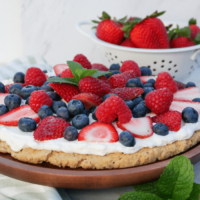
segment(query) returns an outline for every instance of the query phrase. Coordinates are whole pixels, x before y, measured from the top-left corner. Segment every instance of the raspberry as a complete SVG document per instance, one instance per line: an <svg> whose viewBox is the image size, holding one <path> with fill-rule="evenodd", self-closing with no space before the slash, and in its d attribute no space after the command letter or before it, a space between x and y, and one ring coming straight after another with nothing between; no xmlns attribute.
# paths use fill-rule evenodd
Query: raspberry
<svg viewBox="0 0 200 200"><path fill-rule="evenodd" d="M70 69L71 68L68 68L63 71L62 72L60 76L61 77L74 77Z"/></svg>
<svg viewBox="0 0 200 200"><path fill-rule="evenodd" d="M101 71L108 71L108 68L102 64L101 64L96 63L92 64L92 69L97 69Z"/></svg>
<svg viewBox="0 0 200 200"><path fill-rule="evenodd" d="M78 54L74 57L73 61L77 62L82 65L82 67L89 69L93 68L92 67L91 63L90 63L86 57L82 54Z"/></svg>
<svg viewBox="0 0 200 200"><path fill-rule="evenodd" d="M117 117L119 122L119 123L124 124L122 123L127 123L131 120L132 116L131 110L128 107L123 100L123 99L117 96L113 95L112 95L108 98L101 104L97 107L95 114L98 120L99 121L103 123L109 123L113 122Z"/></svg>
<svg viewBox="0 0 200 200"><path fill-rule="evenodd" d="M111 89L111 85L107 77L103 75L103 76L98 77L98 79L102 80L104 83L108 84Z"/></svg>
<svg viewBox="0 0 200 200"><path fill-rule="evenodd" d="M176 111L168 111L168 112L158 115L152 118L153 122L156 123L162 123L166 125L167 127L168 125L169 130L174 131L176 131L180 130L181 126L182 114L180 112Z"/></svg>
<svg viewBox="0 0 200 200"><path fill-rule="evenodd" d="M148 108L154 113L156 114L160 114L168 111L170 106L173 99L173 95L170 90L169 90L166 88L162 89L161 89L153 91L149 93L145 96L145 103Z"/></svg>
<svg viewBox="0 0 200 200"><path fill-rule="evenodd" d="M157 78L156 79L155 85L155 89L167 88L173 93L177 92L177 85L173 78L171 76L168 72L162 72L160 73L159 73Z"/></svg>
<svg viewBox="0 0 200 200"><path fill-rule="evenodd" d="M72 98L74 96L78 94L79 94L79 90L78 87L77 87L74 85L63 83L49 83L49 84L63 99L67 102L69 102Z"/></svg>
<svg viewBox="0 0 200 200"><path fill-rule="evenodd" d="M63 133L65 129L69 126L71 126L71 124L65 120L61 118L54 116L49 116L45 118L39 123L39 124L36 130L35 130L33 135L35 140L37 140L41 141L54 139L61 138L63 137Z"/></svg>
<svg viewBox="0 0 200 200"><path fill-rule="evenodd" d="M130 70L133 70L136 74L137 77L140 77L141 76L141 72L139 67L137 63L131 60L127 60L126 62L125 60L120 68L120 71L123 72Z"/></svg>
<svg viewBox="0 0 200 200"><path fill-rule="evenodd" d="M180 90L180 89L184 89L184 87L182 83L175 81L177 85L177 89Z"/></svg>
<svg viewBox="0 0 200 200"><path fill-rule="evenodd" d="M28 69L25 76L25 84L27 85L42 86L44 82L48 81L47 80L45 75L42 71L41 69L34 67L32 67Z"/></svg>
<svg viewBox="0 0 200 200"><path fill-rule="evenodd" d="M9 93L9 90L11 86L15 84L16 83L12 83L12 84L5 85L5 93ZM24 87L26 86L26 85L22 83L17 83L20 84Z"/></svg>
<svg viewBox="0 0 200 200"><path fill-rule="evenodd" d="M127 81L132 78L136 78L136 75L134 71L132 70L128 70L130 71L127 71L123 73L120 74L116 74L112 76L108 79L113 89L114 88L121 88L125 87Z"/></svg>
<svg viewBox="0 0 200 200"><path fill-rule="evenodd" d="M50 97L45 91L41 90L38 91L36 91L32 92L29 100L29 104L32 110L33 110L37 113L41 106L44 105L48 105L50 108L51 106L53 102L53 101Z"/></svg>
<svg viewBox="0 0 200 200"><path fill-rule="evenodd" d="M82 94L83 93L92 93L97 95L101 97L110 92L110 86L107 84L103 82L103 81L93 77L85 76L87 77L82 78L79 82L79 88Z"/></svg>

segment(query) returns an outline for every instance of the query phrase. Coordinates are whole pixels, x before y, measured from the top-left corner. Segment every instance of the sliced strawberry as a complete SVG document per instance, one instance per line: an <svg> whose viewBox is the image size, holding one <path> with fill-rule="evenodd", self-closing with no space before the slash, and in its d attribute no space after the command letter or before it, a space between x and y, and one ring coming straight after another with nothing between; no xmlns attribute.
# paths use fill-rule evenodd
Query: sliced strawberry
<svg viewBox="0 0 200 200"><path fill-rule="evenodd" d="M67 64L58 64L53 67L53 68L56 75L57 76L63 72L61 71L63 71L68 68L69 68Z"/></svg>
<svg viewBox="0 0 200 200"><path fill-rule="evenodd" d="M111 143L116 142L120 139L119 138L118 134L116 130L112 124L108 124L102 123L97 121L83 128L79 133L78 137L78 141L96 142L107 142Z"/></svg>
<svg viewBox="0 0 200 200"><path fill-rule="evenodd" d="M181 101L173 100L170 106L169 110L175 110L180 112L180 113L182 112L184 108L188 107L192 107L193 108L200 114L200 102L188 101Z"/></svg>
<svg viewBox="0 0 200 200"><path fill-rule="evenodd" d="M144 117L140 118L132 118L129 122L124 124L120 124L118 120L117 125L120 129L127 131L129 131L134 137L141 138L146 138L151 136L152 135L153 135L152 121L150 117Z"/></svg>
<svg viewBox="0 0 200 200"><path fill-rule="evenodd" d="M5 85L5 93L9 93L9 90L11 86L15 84L16 83L12 83L12 84ZM18 83L20 84L24 87L27 85L23 83Z"/></svg>
<svg viewBox="0 0 200 200"><path fill-rule="evenodd" d="M174 98L172 99L177 100L193 100L195 98L200 98L200 92L198 87L190 87L188 88L187 88L179 90L175 93L174 94Z"/></svg>
<svg viewBox="0 0 200 200"><path fill-rule="evenodd" d="M141 76L139 77L141 81L145 84L149 79L152 79L156 80L156 76Z"/></svg>
<svg viewBox="0 0 200 200"><path fill-rule="evenodd" d="M7 95L10 95L7 93L0 93L0 104L4 104L4 100Z"/></svg>
<svg viewBox="0 0 200 200"><path fill-rule="evenodd" d="M46 73L45 73L44 73L47 80L49 77Z"/></svg>
<svg viewBox="0 0 200 200"><path fill-rule="evenodd" d="M80 94L73 96L72 100L73 99L77 99L81 101L87 109L90 109L91 107L100 105L102 102L102 98L97 95L90 93L80 93Z"/></svg>
<svg viewBox="0 0 200 200"><path fill-rule="evenodd" d="M12 126L18 126L18 122L21 118L28 117L33 119L37 122L35 123L39 123L40 119L38 115L39 114L37 114L31 109L29 105L25 105L18 107L12 110L5 114L0 116L0 123L1 125Z"/></svg>

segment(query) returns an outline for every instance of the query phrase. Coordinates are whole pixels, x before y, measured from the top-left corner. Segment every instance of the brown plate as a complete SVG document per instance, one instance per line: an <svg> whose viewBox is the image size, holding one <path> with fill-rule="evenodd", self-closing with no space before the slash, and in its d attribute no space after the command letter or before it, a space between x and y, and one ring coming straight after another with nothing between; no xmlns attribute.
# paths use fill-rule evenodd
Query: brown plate
<svg viewBox="0 0 200 200"><path fill-rule="evenodd" d="M135 184L138 184L158 179L160 175L168 163L172 158L163 161L159 161L151 164L130 168L121 169L101 170L89 170L81 169L59 168L47 163L45 163L38 165L29 164L21 162L13 158L8 154L0 153L0 173L16 179L37 184L55 187L69 188L80 189L94 189L107 188L127 186ZM197 163L200 159L200 144L199 144L183 154L185 155L191 160L192 164Z"/></svg>

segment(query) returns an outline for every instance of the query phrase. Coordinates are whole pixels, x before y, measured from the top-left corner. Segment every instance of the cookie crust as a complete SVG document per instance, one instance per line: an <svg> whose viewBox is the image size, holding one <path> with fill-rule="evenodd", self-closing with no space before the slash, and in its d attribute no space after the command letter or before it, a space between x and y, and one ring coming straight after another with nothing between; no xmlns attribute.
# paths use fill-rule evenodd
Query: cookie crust
<svg viewBox="0 0 200 200"><path fill-rule="evenodd" d="M192 137L186 140L177 141L171 144L165 146L161 146L150 148L144 148L135 153L131 154L126 154L117 152L108 154L104 156L102 156L87 154L67 153L55 151L47 150L38 150L30 148L25 148L18 152L14 152L6 142L0 140L0 153L9 153L14 158L20 161L35 164L40 164L43 162L48 162L59 167L64 167L77 168L81 167L85 169L106 169L121 168L125 168L137 166L146 164L154 162L158 160L163 160L183 152L187 150L197 144L200 140L200 132L199 130L194 133Z"/></svg>

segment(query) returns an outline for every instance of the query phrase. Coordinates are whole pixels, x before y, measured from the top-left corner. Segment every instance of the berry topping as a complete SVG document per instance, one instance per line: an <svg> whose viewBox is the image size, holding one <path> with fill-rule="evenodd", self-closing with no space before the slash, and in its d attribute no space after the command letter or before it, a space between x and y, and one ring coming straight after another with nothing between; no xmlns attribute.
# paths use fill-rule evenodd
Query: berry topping
<svg viewBox="0 0 200 200"><path fill-rule="evenodd" d="M52 105L52 109L55 114L59 108L62 107L67 107L66 103L65 103L62 101L53 101Z"/></svg>
<svg viewBox="0 0 200 200"><path fill-rule="evenodd" d="M140 67L141 75L142 76L151 76L152 74L152 72L150 68L146 67L142 66L144 67Z"/></svg>
<svg viewBox="0 0 200 200"><path fill-rule="evenodd" d="M68 126L64 131L63 136L66 140L71 141L73 141L77 139L78 137L78 132L76 128L72 126Z"/></svg>
<svg viewBox="0 0 200 200"><path fill-rule="evenodd" d="M96 63L92 64L92 69L97 69L101 71L108 71L108 68L102 64L101 64Z"/></svg>
<svg viewBox="0 0 200 200"><path fill-rule="evenodd" d="M143 117L146 115L147 111L146 106L144 104L140 103L134 107L132 111L132 114L134 118L138 118Z"/></svg>
<svg viewBox="0 0 200 200"><path fill-rule="evenodd" d="M133 109L134 105L133 101L129 100L125 100L125 103L129 108L131 111Z"/></svg>
<svg viewBox="0 0 200 200"><path fill-rule="evenodd" d="M148 108L153 112L156 114L160 114L168 111L170 106L173 99L173 94L166 88L162 89L160 89L153 91L149 93L145 96L145 103Z"/></svg>
<svg viewBox="0 0 200 200"><path fill-rule="evenodd" d="M196 102L200 102L200 98L194 98L192 101Z"/></svg>
<svg viewBox="0 0 200 200"><path fill-rule="evenodd" d="M16 83L24 83L24 80L25 74L21 72L17 72L14 76L13 78L13 82Z"/></svg>
<svg viewBox="0 0 200 200"><path fill-rule="evenodd" d="M118 64L113 64L110 66L110 70L119 70L120 69L120 65Z"/></svg>
<svg viewBox="0 0 200 200"><path fill-rule="evenodd" d="M191 82L188 82L185 87L187 88L192 87L196 87L195 83Z"/></svg>
<svg viewBox="0 0 200 200"><path fill-rule="evenodd" d="M21 84L17 83L12 85L11 86L9 89L9 93L12 94L16 94L21 96L21 90L23 87Z"/></svg>
<svg viewBox="0 0 200 200"><path fill-rule="evenodd" d="M138 87L143 88L143 84L140 80L140 78L136 77L138 78L133 78L129 79L126 83L126 87Z"/></svg>
<svg viewBox="0 0 200 200"><path fill-rule="evenodd" d="M198 113L194 108L190 107L186 107L182 112L182 118L185 123L194 123L198 122L198 117L199 117Z"/></svg>
<svg viewBox="0 0 200 200"><path fill-rule="evenodd" d="M106 99L103 103L99 105L95 113L98 120L99 121L103 123L110 123L114 121L117 117L120 123L125 123L129 122L132 116L131 110L129 108L121 98L117 96L113 95L110 96L110 97Z"/></svg>
<svg viewBox="0 0 200 200"><path fill-rule="evenodd" d="M77 99L81 101L84 104L85 108L90 109L91 107L100 105L102 102L102 98L95 94L89 93L81 93L79 94L74 96L73 99Z"/></svg>
<svg viewBox="0 0 200 200"><path fill-rule="evenodd" d="M36 130L35 130L33 135L35 140L41 141L54 139L61 138L63 137L63 133L65 129L69 126L71 126L71 124L65 120L61 118L54 116L49 116L45 118L39 123L39 124Z"/></svg>
<svg viewBox="0 0 200 200"><path fill-rule="evenodd" d="M36 121L34 119L26 117L22 118L18 121L18 127L21 131L26 132L31 132L35 130L36 128Z"/></svg>
<svg viewBox="0 0 200 200"><path fill-rule="evenodd" d="M150 79L148 80L147 80L146 84L150 83L150 85L151 83L153 88L155 84L155 80L154 79Z"/></svg>
<svg viewBox="0 0 200 200"><path fill-rule="evenodd" d="M59 96L57 92L49 91L45 92L48 94L53 101L60 101L61 99L61 97Z"/></svg>
<svg viewBox="0 0 200 200"><path fill-rule="evenodd" d="M45 75L42 71L41 69L34 67L32 67L28 69L25 76L25 84L27 85L42 86L43 84L47 79Z"/></svg>
<svg viewBox="0 0 200 200"><path fill-rule="evenodd" d="M73 61L77 62L82 65L83 68L91 69L92 67L92 66L88 59L82 54L78 54L74 57Z"/></svg>
<svg viewBox="0 0 200 200"><path fill-rule="evenodd" d="M40 119L38 115L39 114L37 114L31 109L29 105L24 105L19 107L18 107L12 110L1 116L0 117L0 123L1 125L12 126L18 126L18 122L21 118L26 117L28 117L33 119L37 122L35 123L39 123Z"/></svg>
<svg viewBox="0 0 200 200"><path fill-rule="evenodd" d="M117 124L118 127L125 131L129 131L134 137L141 138L146 138L151 136L152 134L153 136L152 121L150 117L143 117L141 118L131 118L131 120L127 123L125 123L123 124L118 121Z"/></svg>
<svg viewBox="0 0 200 200"><path fill-rule="evenodd" d="M74 99L70 101L69 100L68 106L68 110L70 114L74 116L82 113L84 109L84 105L83 104L80 100Z"/></svg>
<svg viewBox="0 0 200 200"><path fill-rule="evenodd" d="M32 109L37 113L38 111L41 107L41 106L46 105L50 107L51 107L51 106L53 102L49 95L44 91L40 90L38 91L34 91L31 95L29 100L29 104Z"/></svg>
<svg viewBox="0 0 200 200"><path fill-rule="evenodd" d="M74 77L70 69L71 68L68 68L63 71L62 72L60 76L61 77Z"/></svg>
<svg viewBox="0 0 200 200"><path fill-rule="evenodd" d="M142 94L145 91L141 88L137 88L136 87L132 88L119 88L111 89L110 93L116 94L120 97L125 100L129 100L133 99L138 96Z"/></svg>
<svg viewBox="0 0 200 200"><path fill-rule="evenodd" d="M167 127L165 124L161 123L156 123L153 127L154 134L155 132L157 135L164 136L168 135L169 131L168 125Z"/></svg>
<svg viewBox="0 0 200 200"><path fill-rule="evenodd" d="M141 76L139 77L141 81L145 84L147 82L151 79L155 80L154 81L155 84L156 77L154 76Z"/></svg>
<svg viewBox="0 0 200 200"><path fill-rule="evenodd" d="M133 70L138 78L139 77L141 76L141 72L139 67L137 63L131 60L127 60L126 62L125 60L120 68L120 71L123 72L130 70Z"/></svg>
<svg viewBox="0 0 200 200"><path fill-rule="evenodd" d="M145 87L143 88L144 92L142 94L142 98L145 99L145 96L149 93L155 90L153 87Z"/></svg>
<svg viewBox="0 0 200 200"><path fill-rule="evenodd" d="M62 73L65 69L69 68L67 64L58 64L53 67L53 68L56 75L57 76Z"/></svg>
<svg viewBox="0 0 200 200"><path fill-rule="evenodd" d="M8 93L8 91L5 91L5 86L3 85L4 84L0 82L0 93L6 93L4 92Z"/></svg>
<svg viewBox="0 0 200 200"><path fill-rule="evenodd" d="M27 99L29 96L30 98L30 96L33 91L37 91L37 87L36 87L32 85L30 85L23 87L21 90L21 95L20 95L23 99Z"/></svg>
<svg viewBox="0 0 200 200"><path fill-rule="evenodd" d="M105 94L107 95L103 96L102 100L103 102L112 95L119 96L117 94L109 93L110 94Z"/></svg>
<svg viewBox="0 0 200 200"><path fill-rule="evenodd" d="M69 102L72 98L74 96L78 94L79 92L78 86L77 88L75 85L73 85L65 83L49 83L49 84L63 99L67 102Z"/></svg>
<svg viewBox="0 0 200 200"><path fill-rule="evenodd" d="M169 130L172 131L176 131L180 130L181 126L181 122L182 118L181 113L177 111L169 111L167 112L166 112L162 114L158 115L154 117L152 117L153 122L158 123L162 123L166 125L167 127L168 125Z"/></svg>
<svg viewBox="0 0 200 200"><path fill-rule="evenodd" d="M0 115L2 115L8 112L9 111L7 107L5 105L1 104L0 105Z"/></svg>
<svg viewBox="0 0 200 200"><path fill-rule="evenodd" d="M80 132L78 136L78 141L96 142L101 142L105 143L110 142L108 143L117 142L118 140L118 134L116 130L112 124L107 124L99 122L95 122L83 128Z"/></svg>
<svg viewBox="0 0 200 200"><path fill-rule="evenodd" d="M156 79L155 85L155 89L167 88L168 89L173 93L177 92L178 89L177 86L176 82L174 80L168 72L163 72L159 73Z"/></svg>
<svg viewBox="0 0 200 200"><path fill-rule="evenodd" d="M56 113L58 117L60 117L68 121L70 120L70 115L67 108L65 107L62 107L58 108Z"/></svg>
<svg viewBox="0 0 200 200"><path fill-rule="evenodd" d="M21 102L21 99L18 95L12 94L8 95L7 95L4 100L4 104L8 107L9 110L11 110L20 106Z"/></svg>
<svg viewBox="0 0 200 200"><path fill-rule="evenodd" d="M144 100L140 97L138 97L132 100L133 104L133 108L134 107L139 104L139 103L143 101Z"/></svg>
<svg viewBox="0 0 200 200"><path fill-rule="evenodd" d="M52 110L49 106L45 105L41 106L38 112L39 117L40 115L41 120L48 116L53 115L53 111Z"/></svg>
<svg viewBox="0 0 200 200"><path fill-rule="evenodd" d="M49 84L45 82L41 87L40 90L42 90L46 92L50 91L54 91L52 88Z"/></svg>
<svg viewBox="0 0 200 200"><path fill-rule="evenodd" d="M119 138L119 142L123 145L127 147L131 147L135 146L136 142L134 137L131 133L127 131L124 131L120 133Z"/></svg>
<svg viewBox="0 0 200 200"><path fill-rule="evenodd" d="M80 115L76 115L72 120L72 124L75 128L80 130L81 129L88 125L89 125L89 119L87 115L83 114L78 114Z"/></svg>

